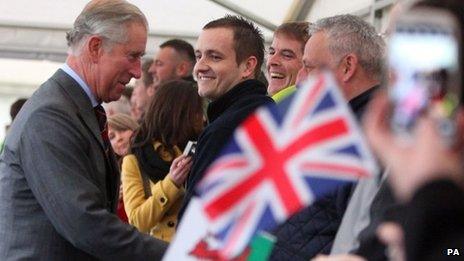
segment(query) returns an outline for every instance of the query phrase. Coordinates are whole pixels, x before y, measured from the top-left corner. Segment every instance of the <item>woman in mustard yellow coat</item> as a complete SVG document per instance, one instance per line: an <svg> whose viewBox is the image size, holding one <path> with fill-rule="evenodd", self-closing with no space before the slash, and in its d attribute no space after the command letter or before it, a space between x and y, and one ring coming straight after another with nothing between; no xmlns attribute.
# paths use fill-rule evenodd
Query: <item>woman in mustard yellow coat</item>
<svg viewBox="0 0 464 261"><path fill-rule="evenodd" d="M130 225L134 225L139 231L148 233L155 237L169 242L173 237L177 223L177 215L181 205L184 192L183 184L191 167L191 157L183 156L181 152L189 140L196 140L203 127L203 118L202 99L197 95L197 90L191 82L183 81L173 81L160 86L157 90L150 105L138 132L130 154L124 157L122 167L123 198Z"/></svg>

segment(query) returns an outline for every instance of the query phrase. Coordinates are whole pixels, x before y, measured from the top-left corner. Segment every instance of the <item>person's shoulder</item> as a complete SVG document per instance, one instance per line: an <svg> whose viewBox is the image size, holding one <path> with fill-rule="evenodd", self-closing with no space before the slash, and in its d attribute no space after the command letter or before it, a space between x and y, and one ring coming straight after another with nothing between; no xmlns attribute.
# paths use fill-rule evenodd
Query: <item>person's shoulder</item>
<svg viewBox="0 0 464 261"><path fill-rule="evenodd" d="M242 83L234 88L238 88L237 95L238 97L235 103L236 104L244 105L253 106L259 105L267 103L275 103L267 94L267 88L261 82L254 80L249 80Z"/></svg>
<svg viewBox="0 0 464 261"><path fill-rule="evenodd" d="M263 94L251 94L249 95L244 97L244 99L242 99L252 104L260 104L275 103L273 99L267 95Z"/></svg>
<svg viewBox="0 0 464 261"><path fill-rule="evenodd" d="M227 135L230 130L234 130L238 126L249 116L253 114L259 107L271 104L274 104L274 101L269 97L262 95L258 95L255 97L251 97L248 99L244 99L236 103L232 106L227 109L224 113L208 126L211 133L217 132L221 130L226 131Z"/></svg>
<svg viewBox="0 0 464 261"><path fill-rule="evenodd" d="M275 101L270 97L264 94L257 93L255 94L249 94L245 96L238 100L238 102L231 107L233 107L237 109L246 110L252 110L252 111L258 107L273 104L275 104Z"/></svg>
<svg viewBox="0 0 464 261"><path fill-rule="evenodd" d="M246 116L252 113L258 108L262 106L266 106L268 105L275 104L275 103L273 99L266 95L260 94L251 94L244 97L237 102L226 111L225 115L229 114L231 118L234 115L239 117L243 116Z"/></svg>
<svg viewBox="0 0 464 261"><path fill-rule="evenodd" d="M133 154L129 154L125 156L124 155L122 162L123 165L132 165L136 163L137 163L137 159L135 155Z"/></svg>
<svg viewBox="0 0 464 261"><path fill-rule="evenodd" d="M271 98L277 103L283 100L287 97L294 93L297 90L295 85L291 85L281 90L272 96Z"/></svg>
<svg viewBox="0 0 464 261"><path fill-rule="evenodd" d="M43 83L37 90L28 100L27 104L32 110L31 112L33 113L37 111L51 109L58 111L63 111L69 106L69 102L67 98L64 94L62 90L54 80L50 79Z"/></svg>
<svg viewBox="0 0 464 261"><path fill-rule="evenodd" d="M25 110L26 114L29 114L28 121L38 119L43 120L56 118L57 119L70 119L70 115L71 113L69 104L58 95L56 95L50 99L48 95L37 95L37 97L31 97L31 101L30 106L26 107Z"/></svg>
<svg viewBox="0 0 464 261"><path fill-rule="evenodd" d="M133 154L129 154L125 156L124 156L122 160L121 169L121 173L123 178L126 177L134 177L140 178L140 170L138 161L135 155Z"/></svg>
<svg viewBox="0 0 464 261"><path fill-rule="evenodd" d="M66 112L67 110L66 102L63 100L61 95L47 85L43 84L39 88L28 100L21 109L12 125L12 128L18 128L15 126L19 125L30 124L31 122L52 120L59 118L69 118L69 113Z"/></svg>

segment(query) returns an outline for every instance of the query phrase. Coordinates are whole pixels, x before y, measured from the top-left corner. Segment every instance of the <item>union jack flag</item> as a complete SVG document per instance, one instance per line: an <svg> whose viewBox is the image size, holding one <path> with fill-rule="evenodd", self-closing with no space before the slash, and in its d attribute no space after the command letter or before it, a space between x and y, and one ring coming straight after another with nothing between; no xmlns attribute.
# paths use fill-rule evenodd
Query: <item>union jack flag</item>
<svg viewBox="0 0 464 261"><path fill-rule="evenodd" d="M197 188L203 205L203 209L211 224L211 230L221 243L220 250L223 257L230 258L240 254L255 234L261 230L268 231L284 221L297 211L310 204L336 187L375 173L377 168L375 162L363 140L350 110L329 73L323 73L312 77L292 96L275 106L260 108L237 129L231 142L225 147L220 156L211 166Z"/></svg>

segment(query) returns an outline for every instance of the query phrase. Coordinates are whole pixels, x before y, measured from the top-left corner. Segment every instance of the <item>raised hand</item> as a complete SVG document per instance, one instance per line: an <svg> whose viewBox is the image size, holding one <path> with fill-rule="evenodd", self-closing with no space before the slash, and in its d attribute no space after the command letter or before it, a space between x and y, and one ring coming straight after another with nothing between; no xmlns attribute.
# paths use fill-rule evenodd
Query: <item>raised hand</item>
<svg viewBox="0 0 464 261"><path fill-rule="evenodd" d="M182 185L185 181L192 165L192 160L190 156L189 156L182 155L173 160L173 161L171 165L169 174L168 175L169 177L174 183L177 187L181 187Z"/></svg>

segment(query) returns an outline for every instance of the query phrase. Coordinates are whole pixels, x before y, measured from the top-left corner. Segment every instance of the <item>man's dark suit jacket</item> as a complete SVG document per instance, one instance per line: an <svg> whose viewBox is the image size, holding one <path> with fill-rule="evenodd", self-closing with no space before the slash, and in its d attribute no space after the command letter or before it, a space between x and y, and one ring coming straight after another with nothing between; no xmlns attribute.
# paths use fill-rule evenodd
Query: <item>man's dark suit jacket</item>
<svg viewBox="0 0 464 261"><path fill-rule="evenodd" d="M6 140L4 152L0 158L0 260L92 260L96 259L109 260L160 260L165 250L166 244L147 235L140 234L132 227L122 223L114 213L118 195L119 172L110 174L107 167L114 163L106 157L98 124L89 98L75 80L59 69L54 75L37 90L24 106L12 125Z"/></svg>

